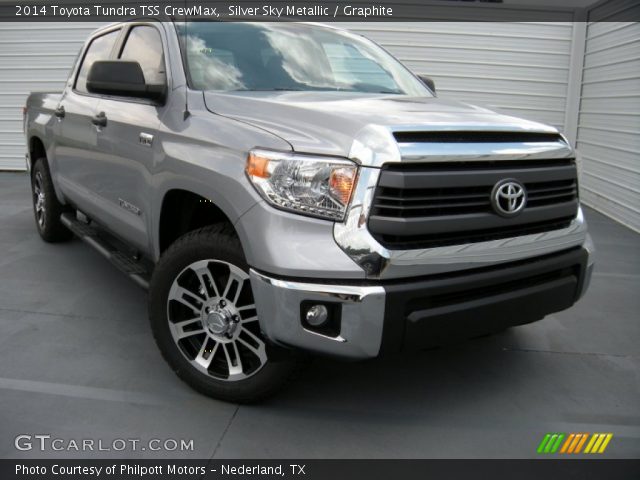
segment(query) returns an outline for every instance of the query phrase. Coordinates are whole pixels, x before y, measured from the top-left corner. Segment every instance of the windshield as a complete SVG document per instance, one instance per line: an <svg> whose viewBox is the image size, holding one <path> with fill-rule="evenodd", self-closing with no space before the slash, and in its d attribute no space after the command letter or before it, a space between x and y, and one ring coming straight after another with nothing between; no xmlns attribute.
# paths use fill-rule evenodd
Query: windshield
<svg viewBox="0 0 640 480"><path fill-rule="evenodd" d="M176 24L186 58L186 64L192 88L203 90L230 91L340 91L431 96L430 91L394 58L372 42L358 36L329 28L287 23L257 23L193 22Z"/></svg>

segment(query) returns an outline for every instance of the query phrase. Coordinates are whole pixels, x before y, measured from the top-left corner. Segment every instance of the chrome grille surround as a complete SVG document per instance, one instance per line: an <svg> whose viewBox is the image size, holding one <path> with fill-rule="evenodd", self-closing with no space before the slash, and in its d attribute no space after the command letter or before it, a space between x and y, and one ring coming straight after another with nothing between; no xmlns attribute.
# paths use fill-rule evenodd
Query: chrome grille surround
<svg viewBox="0 0 640 480"><path fill-rule="evenodd" d="M362 130L353 143L349 157L361 165L358 181L344 222L334 224L334 237L337 243L365 272L368 278L388 279L426 275L481 267L543 255L584 244L587 239L587 228L581 208L566 228L502 239L421 249L399 250L387 249L372 236L368 229L369 217L382 166L395 162L412 163L456 162L519 160L546 160L574 158L576 154L564 137L552 142L496 143L489 142L475 143L396 143L393 131L420 131L424 126L390 128L371 126ZM456 130L488 131L486 126L464 126Z"/></svg>

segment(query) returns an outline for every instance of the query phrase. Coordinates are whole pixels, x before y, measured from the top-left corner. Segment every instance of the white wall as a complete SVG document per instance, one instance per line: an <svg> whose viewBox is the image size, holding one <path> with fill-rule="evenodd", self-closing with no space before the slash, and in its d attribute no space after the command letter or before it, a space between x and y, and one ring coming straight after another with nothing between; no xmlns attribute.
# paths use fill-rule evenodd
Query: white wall
<svg viewBox="0 0 640 480"><path fill-rule="evenodd" d="M102 23L19 23L1 22L0 27L0 169L9 170L21 170L25 168L24 157L24 140L22 132L22 109L29 91L61 91L75 57L87 36L92 31Z"/></svg>
<svg viewBox="0 0 640 480"><path fill-rule="evenodd" d="M584 167L581 188L583 202L640 232L640 23L603 22L589 24L587 28L580 108L579 112L577 146L582 155Z"/></svg>
<svg viewBox="0 0 640 480"><path fill-rule="evenodd" d="M508 113L547 123L563 130L569 73L572 32L572 23L497 23L491 22L391 23L346 24L350 29L363 34L382 45L415 72L431 76L435 80L439 96L482 105Z"/></svg>

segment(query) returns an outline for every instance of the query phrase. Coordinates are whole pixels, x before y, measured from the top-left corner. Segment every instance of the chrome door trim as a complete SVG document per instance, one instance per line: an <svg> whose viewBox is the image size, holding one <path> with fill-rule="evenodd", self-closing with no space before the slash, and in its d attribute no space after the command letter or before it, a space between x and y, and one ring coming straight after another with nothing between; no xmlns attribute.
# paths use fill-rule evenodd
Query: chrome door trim
<svg viewBox="0 0 640 480"><path fill-rule="evenodd" d="M142 131L139 135L139 143L145 146L150 147L152 146L152 144L154 136L150 134L143 132Z"/></svg>

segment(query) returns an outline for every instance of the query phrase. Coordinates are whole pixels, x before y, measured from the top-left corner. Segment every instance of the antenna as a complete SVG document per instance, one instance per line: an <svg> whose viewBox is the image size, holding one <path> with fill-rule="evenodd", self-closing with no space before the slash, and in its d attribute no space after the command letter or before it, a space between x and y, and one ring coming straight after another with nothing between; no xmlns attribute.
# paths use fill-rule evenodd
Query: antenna
<svg viewBox="0 0 640 480"><path fill-rule="evenodd" d="M183 120L186 120L191 115L189 110L188 103L188 96L189 92L188 85L188 72L187 70L188 54L187 50L188 46L188 24L186 15L187 9L187 0L185 0L185 14L183 18L184 24L184 40L183 44L184 50L184 56L183 63L185 71L185 110L183 116Z"/></svg>

